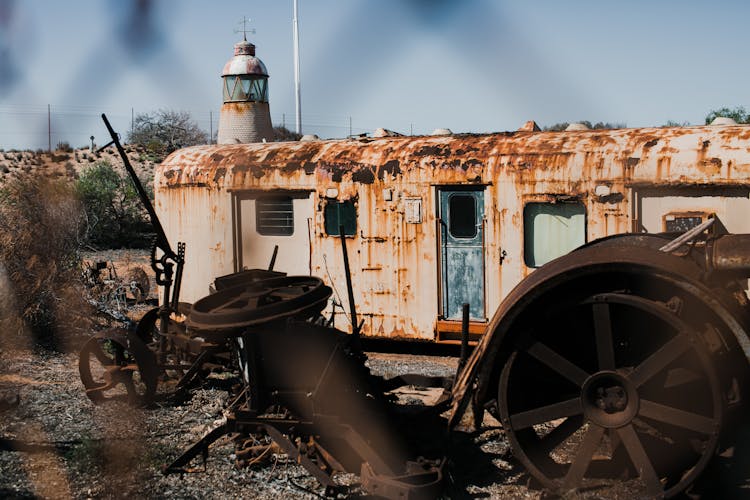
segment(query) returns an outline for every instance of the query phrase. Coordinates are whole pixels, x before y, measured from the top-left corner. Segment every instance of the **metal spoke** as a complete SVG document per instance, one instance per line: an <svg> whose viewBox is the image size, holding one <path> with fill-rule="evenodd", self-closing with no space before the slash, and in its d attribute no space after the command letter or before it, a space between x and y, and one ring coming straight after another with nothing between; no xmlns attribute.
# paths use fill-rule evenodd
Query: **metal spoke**
<svg viewBox="0 0 750 500"><path fill-rule="evenodd" d="M663 487L643 446L632 424L628 425L617 430L624 446L627 451L633 465L641 478L645 483L648 494L654 496L663 492Z"/></svg>
<svg viewBox="0 0 750 500"><path fill-rule="evenodd" d="M690 348L690 343L688 335L680 333L665 344L658 350L636 367L629 377L632 382L638 387L642 385L680 356Z"/></svg>
<svg viewBox="0 0 750 500"><path fill-rule="evenodd" d="M615 363L613 341L609 304L605 302L593 303L593 316L596 341L598 362L600 370L615 370Z"/></svg>
<svg viewBox="0 0 750 500"><path fill-rule="evenodd" d="M525 351L536 359L555 371L578 386L581 387L586 379L588 378L589 374L574 364L550 349L540 342L536 341L527 348Z"/></svg>
<svg viewBox="0 0 750 500"><path fill-rule="evenodd" d="M234 300L221 305L213 309L213 311L217 312L221 311L222 312L237 310L241 310L246 307L250 302L253 297L242 295Z"/></svg>
<svg viewBox="0 0 750 500"><path fill-rule="evenodd" d="M712 434L718 430L719 423L708 417L694 413L663 405L652 401L641 399L639 412L640 416L686 429L705 434Z"/></svg>
<svg viewBox="0 0 750 500"><path fill-rule="evenodd" d="M583 439L576 452L572 463L563 481L563 488L566 490L579 486L600 443L605 429L604 428L590 423Z"/></svg>
<svg viewBox="0 0 750 500"><path fill-rule="evenodd" d="M510 416L512 428L517 430L558 419L572 416L582 414L583 410L581 405L580 398L576 397L565 401L515 414Z"/></svg>
<svg viewBox="0 0 750 500"><path fill-rule="evenodd" d="M546 456L571 436L579 429L583 426L583 415L575 415L567 418L547 435L540 439L540 447Z"/></svg>

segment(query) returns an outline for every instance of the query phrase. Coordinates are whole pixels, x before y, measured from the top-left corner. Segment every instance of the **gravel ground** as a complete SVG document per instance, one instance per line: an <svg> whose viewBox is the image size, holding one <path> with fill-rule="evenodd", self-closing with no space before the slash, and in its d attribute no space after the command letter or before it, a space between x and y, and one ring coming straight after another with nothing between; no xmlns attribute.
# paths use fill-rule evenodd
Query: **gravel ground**
<svg viewBox="0 0 750 500"><path fill-rule="evenodd" d="M235 465L233 441L224 438L212 446L204 471L181 475L162 476L160 468L222 421L229 393L209 382L191 393L191 397L182 404L161 403L150 409L134 409L123 402L111 401L96 406L85 396L77 374L77 355L23 350L0 352L0 395L6 403L0 416L0 493L0 498L118 498L122 497L217 498L312 498L323 494L323 489L302 468L278 455L259 467L239 468ZM454 468L467 492L472 497L505 498L539 498L541 493L524 487L526 477L510 457L508 446L499 429L490 427L477 436L463 438L457 445L459 457L464 462ZM455 359L399 355L372 354L368 363L374 373L390 376L408 372L417 372L429 375L451 375L455 367ZM398 396L411 401L431 398L430 392L409 387ZM344 484L355 482L351 497L360 496L355 477L342 478ZM15 394L21 399L15 406Z"/></svg>

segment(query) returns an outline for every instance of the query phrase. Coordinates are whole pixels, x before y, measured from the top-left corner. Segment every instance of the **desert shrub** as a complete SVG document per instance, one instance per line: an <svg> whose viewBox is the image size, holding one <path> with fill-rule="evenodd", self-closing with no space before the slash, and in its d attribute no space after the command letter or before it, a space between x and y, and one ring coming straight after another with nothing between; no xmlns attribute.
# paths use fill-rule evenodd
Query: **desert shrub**
<svg viewBox="0 0 750 500"><path fill-rule="evenodd" d="M274 141L299 141L303 134L299 134L290 130L284 126L275 126L273 131L274 133Z"/></svg>
<svg viewBox="0 0 750 500"><path fill-rule="evenodd" d="M66 152L71 152L74 150L73 149L68 142L64 141L61 141L57 143L56 149L57 151Z"/></svg>
<svg viewBox="0 0 750 500"><path fill-rule="evenodd" d="M745 124L750 123L750 113L747 112L743 106L737 106L733 108L723 107L715 110L711 110L705 118L705 125L709 124L718 117L725 117L733 119L737 124Z"/></svg>
<svg viewBox="0 0 750 500"><path fill-rule="evenodd" d="M124 174L119 173L108 161L101 161L83 171L76 183L76 190L83 205L86 216L86 240L89 244L103 248L142 248L148 246L153 236L148 219L131 179ZM142 181L149 193L151 183Z"/></svg>
<svg viewBox="0 0 750 500"><path fill-rule="evenodd" d="M80 317L87 314L87 306L82 300L79 276L80 262L79 252L82 217L82 210L72 185L66 181L25 174L6 178L0 188L0 258L5 276L1 277L3 308L3 333L6 342L16 340L25 332L31 332L34 343L61 346L73 334L79 333ZM15 315L9 315L7 306L11 301Z"/></svg>

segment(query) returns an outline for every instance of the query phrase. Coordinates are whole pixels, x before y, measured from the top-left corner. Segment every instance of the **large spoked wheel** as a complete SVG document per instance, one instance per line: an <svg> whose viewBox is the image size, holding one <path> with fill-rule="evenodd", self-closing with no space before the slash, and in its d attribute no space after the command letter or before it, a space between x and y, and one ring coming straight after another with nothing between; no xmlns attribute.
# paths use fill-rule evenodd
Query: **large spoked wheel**
<svg viewBox="0 0 750 500"><path fill-rule="evenodd" d="M708 324L690 326L677 315L681 302L677 296L662 302L623 292L597 294L571 304L548 305L527 320L501 373L499 388L499 413L515 455L544 486L558 493L604 487L625 479L642 497L670 497L684 490L703 470L716 452L725 405L722 390L705 342L703 328L710 329Z"/></svg>
<svg viewBox="0 0 750 500"><path fill-rule="evenodd" d="M325 285L319 278L306 276L294 276L268 279L231 287L198 300L193 306L188 318L188 327L199 329L234 329L258 324L286 317L305 319L320 313L324 308L332 292L331 288Z"/></svg>
<svg viewBox="0 0 750 500"><path fill-rule="evenodd" d="M91 338L85 343L79 354L79 373L87 395L91 400L98 403L110 399L127 399L131 404L146 405L152 402L156 391L158 370L154 355L143 342L133 335L129 335L119 331L109 331Z"/></svg>

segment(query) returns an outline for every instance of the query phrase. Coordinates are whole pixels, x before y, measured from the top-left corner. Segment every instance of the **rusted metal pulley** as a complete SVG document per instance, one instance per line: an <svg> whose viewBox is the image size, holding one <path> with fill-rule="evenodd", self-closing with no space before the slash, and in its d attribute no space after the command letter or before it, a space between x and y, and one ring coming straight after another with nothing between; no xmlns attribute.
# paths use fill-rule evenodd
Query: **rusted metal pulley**
<svg viewBox="0 0 750 500"><path fill-rule="evenodd" d="M306 276L292 276L288 277L275 278L234 286L203 298L194 303L187 320L187 325L192 329L220 330L242 328L288 317L303 319L311 317L323 310L332 292L331 288L325 285L319 278Z"/></svg>

